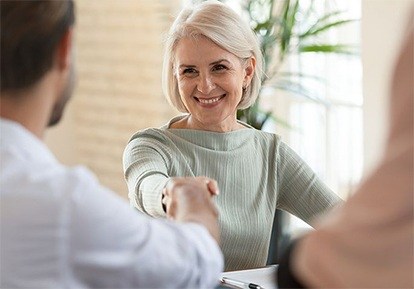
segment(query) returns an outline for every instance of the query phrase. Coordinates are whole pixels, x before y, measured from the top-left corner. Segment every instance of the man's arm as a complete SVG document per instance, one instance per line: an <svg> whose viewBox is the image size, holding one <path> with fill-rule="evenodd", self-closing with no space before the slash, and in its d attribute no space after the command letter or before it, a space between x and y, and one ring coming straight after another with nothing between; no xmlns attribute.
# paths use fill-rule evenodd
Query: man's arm
<svg viewBox="0 0 414 289"><path fill-rule="evenodd" d="M296 242L280 264L278 276L279 288L291 288L296 281L309 287L336 288L340 287L357 288L414 288L413 273L413 185L413 102L414 30L414 6L413 6L409 28L394 74L390 104L391 106L390 131L384 156L379 166L363 183L352 197L340 208L327 217L325 223L319 225L316 230Z"/></svg>
<svg viewBox="0 0 414 289"><path fill-rule="evenodd" d="M178 205L176 213L179 223L164 219L153 219L130 208L128 203L90 179L83 178L82 184L78 185L79 193L75 196L72 207L73 246L70 254L73 266L73 272L86 287L139 288L211 288L215 286L223 266L223 258L216 240L217 236L211 237L217 229L217 213L207 197L192 197L200 191L191 190L191 196L187 197L185 192L177 194ZM201 216L194 217L193 210L203 206L210 209L200 209ZM179 198L183 194L183 200Z"/></svg>

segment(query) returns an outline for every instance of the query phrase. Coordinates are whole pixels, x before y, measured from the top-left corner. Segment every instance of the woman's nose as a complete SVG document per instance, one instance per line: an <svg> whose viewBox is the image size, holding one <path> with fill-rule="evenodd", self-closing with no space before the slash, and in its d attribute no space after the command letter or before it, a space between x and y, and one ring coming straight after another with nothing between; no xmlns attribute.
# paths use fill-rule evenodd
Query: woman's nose
<svg viewBox="0 0 414 289"><path fill-rule="evenodd" d="M214 89L215 85L213 80L210 75L204 76L201 75L198 82L197 87L198 91L204 94L208 94Z"/></svg>

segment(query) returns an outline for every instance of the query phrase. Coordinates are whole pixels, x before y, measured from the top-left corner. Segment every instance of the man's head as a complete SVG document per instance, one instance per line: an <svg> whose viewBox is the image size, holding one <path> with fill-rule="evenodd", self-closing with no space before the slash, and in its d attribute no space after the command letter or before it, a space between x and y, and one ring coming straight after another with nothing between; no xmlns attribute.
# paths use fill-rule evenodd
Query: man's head
<svg viewBox="0 0 414 289"><path fill-rule="evenodd" d="M52 1L54 0L46 1L41 0L35 1L28 1L24 0L14 1L0 0L1 10L1 95L16 95L16 92L25 91L29 90L39 82L44 76L56 63L56 57L59 52L59 46L65 36L73 25L75 20L74 11L74 4L72 0ZM65 85L61 90L60 94L54 106L49 125L52 125L58 122L62 113L64 105L72 92L73 80L73 68L70 68L70 72Z"/></svg>

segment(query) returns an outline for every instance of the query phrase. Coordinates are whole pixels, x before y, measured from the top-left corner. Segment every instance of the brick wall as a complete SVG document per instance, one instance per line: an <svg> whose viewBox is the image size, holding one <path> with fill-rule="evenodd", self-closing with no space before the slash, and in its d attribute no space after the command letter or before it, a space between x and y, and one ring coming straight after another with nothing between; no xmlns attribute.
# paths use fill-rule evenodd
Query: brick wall
<svg viewBox="0 0 414 289"><path fill-rule="evenodd" d="M170 108L162 94L161 85L162 56L163 52L163 37L177 11L179 1L151 0L82 0L77 2L76 62L78 74L77 88L65 115L64 123L48 136L48 142L60 160L69 164L82 163L95 172L102 183L126 198L127 192L122 170L122 153L129 138L138 129L165 124L176 112Z"/></svg>

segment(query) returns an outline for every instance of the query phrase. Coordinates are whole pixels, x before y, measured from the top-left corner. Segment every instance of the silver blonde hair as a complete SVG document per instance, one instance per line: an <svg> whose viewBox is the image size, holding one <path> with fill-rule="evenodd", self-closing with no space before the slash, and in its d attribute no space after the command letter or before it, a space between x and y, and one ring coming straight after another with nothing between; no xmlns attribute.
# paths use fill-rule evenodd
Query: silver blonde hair
<svg viewBox="0 0 414 289"><path fill-rule="evenodd" d="M169 31L166 41L163 67L162 84L163 91L168 101L177 109L181 112L188 112L182 101L179 93L177 79L174 73L174 63L175 51L177 44L182 37L190 37L205 36L219 46L238 57L243 63L253 56L256 60L256 67L250 84L243 92L241 100L237 108L242 109L247 108L253 104L258 96L261 85L263 61L263 57L260 48L259 42L254 32L244 20L232 9L226 5L215 0L209 0L195 6L183 9L178 15Z"/></svg>

